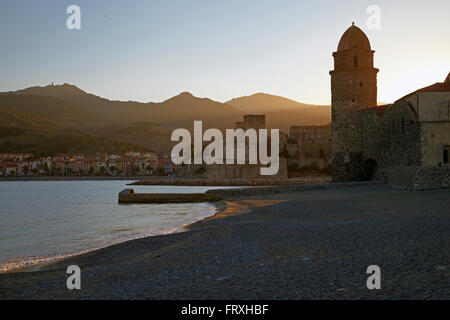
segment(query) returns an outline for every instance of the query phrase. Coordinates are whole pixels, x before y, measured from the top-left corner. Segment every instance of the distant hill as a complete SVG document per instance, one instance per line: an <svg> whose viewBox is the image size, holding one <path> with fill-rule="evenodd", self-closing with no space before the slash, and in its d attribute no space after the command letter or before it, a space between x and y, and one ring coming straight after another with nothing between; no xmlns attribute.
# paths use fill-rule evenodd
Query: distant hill
<svg viewBox="0 0 450 320"><path fill-rule="evenodd" d="M107 123L87 110L72 103L58 98L49 97L30 94L0 94L0 107L27 114L38 116L46 119L50 121L50 123L67 128L77 128L84 127L88 125L95 126Z"/></svg>
<svg viewBox="0 0 450 320"><path fill-rule="evenodd" d="M96 137L73 130L56 126L54 121L37 115L15 111L8 108L0 107L0 152L30 152L38 156L50 156L60 152L67 153L84 153L90 155L100 152L117 153L123 153L130 150L142 151L151 150L136 144L121 142L110 138Z"/></svg>
<svg viewBox="0 0 450 320"><path fill-rule="evenodd" d="M323 125L327 124L331 122L331 106L315 106L302 109L293 110L289 110L274 112L270 112L266 113L266 123L269 128L277 128L281 130L286 133L289 133L290 127L294 125L300 125L304 126L309 125Z"/></svg>
<svg viewBox="0 0 450 320"><path fill-rule="evenodd" d="M236 98L226 102L228 104L246 113L261 113L282 111L289 110L295 110L305 108L315 107L317 105L305 104L289 99L279 96L263 93L257 93L252 95Z"/></svg>
<svg viewBox="0 0 450 320"><path fill-rule="evenodd" d="M92 136L107 137L114 137L114 139L123 142L137 144L147 149L168 154L175 143L171 143L170 139L173 128L162 126L156 124L144 122L137 122L130 124L120 124L107 126L93 127L88 128L82 131Z"/></svg>
<svg viewBox="0 0 450 320"><path fill-rule="evenodd" d="M305 104L279 96L262 93L258 93L253 95L232 99L226 103L248 114L266 114L266 125L271 128L278 128L288 134L291 125L323 125L331 122L331 106L325 106Z"/></svg>
<svg viewBox="0 0 450 320"><path fill-rule="evenodd" d="M6 133L13 135L37 126L30 132L41 135L47 130L47 135L54 137L60 133L81 135L85 137L104 139L106 144L113 140L120 143L136 145L149 150L169 153L171 148L170 135L175 128L184 128L192 130L193 120L202 120L205 128L234 128L235 121L241 121L244 114L265 113L268 128L278 128L285 132L289 132L289 126L296 125L326 124L331 121L330 106L318 106L305 104L274 95L260 93L250 96L233 99L226 103L222 103L206 98L195 97L191 93L185 92L159 103L144 103L132 101L113 101L88 93L70 84L61 85L37 86L17 91L0 93L0 109L22 115L27 122L12 128L5 123L0 130L0 141Z"/></svg>
<svg viewBox="0 0 450 320"><path fill-rule="evenodd" d="M218 102L205 98L198 98L187 92L182 93L163 102L159 103L143 103L131 101L126 102L109 100L87 93L72 85L66 84L62 85L53 85L42 87L33 87L13 92L10 92L18 95L29 94L57 98L73 104L85 109L96 117L105 121L120 123L148 122L162 124L169 127L191 127L194 120L203 120L205 124L214 125L220 128L224 128L229 127L229 123L233 123L238 120L242 116L242 112L229 105Z"/></svg>

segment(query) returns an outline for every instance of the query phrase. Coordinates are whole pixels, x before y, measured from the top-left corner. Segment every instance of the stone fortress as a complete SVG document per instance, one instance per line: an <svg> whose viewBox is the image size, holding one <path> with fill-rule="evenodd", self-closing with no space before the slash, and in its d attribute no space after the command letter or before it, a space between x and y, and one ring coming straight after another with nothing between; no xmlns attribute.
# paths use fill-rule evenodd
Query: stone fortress
<svg viewBox="0 0 450 320"><path fill-rule="evenodd" d="M389 105L377 106L377 74L379 70L374 67L374 52L365 33L353 24L345 32L341 38L336 52L333 53L334 61L334 70L330 71L332 100L332 181L356 181L378 179L413 190L436 189L450 187L450 73L443 83L437 83L411 93Z"/></svg>
<svg viewBox="0 0 450 320"><path fill-rule="evenodd" d="M245 151L246 159L245 158L246 164L212 164L208 165L204 164L198 165L194 164L184 165L179 168L177 173L180 177L184 177L204 179L212 179L219 180L223 179L232 180L259 179L271 180L278 179L287 179L287 164L286 159L280 157L279 162L279 171L274 175L264 176L260 174L260 168L263 166L259 164L248 164L249 150L248 139L246 139ZM250 114L248 115L244 115L242 121L235 122L235 129L241 129L245 132L249 129L253 129L257 130L262 129L266 129L266 119L265 115L256 115ZM279 144L280 150L284 148L287 143L287 135L281 132L279 134ZM267 147L270 151L270 142L271 136L268 137Z"/></svg>

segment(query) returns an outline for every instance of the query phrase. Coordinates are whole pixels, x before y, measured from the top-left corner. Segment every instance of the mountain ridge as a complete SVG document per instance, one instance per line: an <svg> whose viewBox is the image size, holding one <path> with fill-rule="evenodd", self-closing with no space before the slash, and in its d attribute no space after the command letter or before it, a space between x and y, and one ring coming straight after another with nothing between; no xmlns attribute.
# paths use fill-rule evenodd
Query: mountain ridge
<svg viewBox="0 0 450 320"><path fill-rule="evenodd" d="M231 105L240 110L248 112L272 112L290 110L312 107L321 107L321 105L308 104L299 102L291 99L276 95L261 92L250 95L234 98L224 103Z"/></svg>
<svg viewBox="0 0 450 320"><path fill-rule="evenodd" d="M216 128L221 129L234 128L236 121L242 121L243 115L255 113L266 115L266 123L268 128L277 128L288 133L290 125L328 124L331 120L330 106L319 106L304 104L283 97L262 93L249 96L236 98L224 103L207 98L199 98L188 92L182 92L161 102L112 101L86 92L76 86L67 83L62 85L35 86L19 90L0 93L0 107L5 107L14 111L35 116L35 122L44 120L59 130L71 129L83 134L103 138L113 137L118 140L125 143L135 143L151 150L168 153L173 145L170 140L171 132L177 128L185 128L191 131L194 120L203 120L203 128ZM2 132L16 132L9 129Z"/></svg>

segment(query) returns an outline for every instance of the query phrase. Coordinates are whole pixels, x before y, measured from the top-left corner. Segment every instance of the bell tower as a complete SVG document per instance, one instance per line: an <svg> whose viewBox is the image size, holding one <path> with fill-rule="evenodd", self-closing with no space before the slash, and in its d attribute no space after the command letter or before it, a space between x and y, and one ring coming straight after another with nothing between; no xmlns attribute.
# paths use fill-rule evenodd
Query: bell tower
<svg viewBox="0 0 450 320"><path fill-rule="evenodd" d="M364 32L353 24L345 32L341 38L336 52L333 53L334 61L334 70L330 71L331 79L332 107L332 175L333 181L358 181L364 179L363 156L363 141L362 114L360 110L377 105L377 74L379 70L373 67L373 59L375 51L371 50L370 42Z"/></svg>

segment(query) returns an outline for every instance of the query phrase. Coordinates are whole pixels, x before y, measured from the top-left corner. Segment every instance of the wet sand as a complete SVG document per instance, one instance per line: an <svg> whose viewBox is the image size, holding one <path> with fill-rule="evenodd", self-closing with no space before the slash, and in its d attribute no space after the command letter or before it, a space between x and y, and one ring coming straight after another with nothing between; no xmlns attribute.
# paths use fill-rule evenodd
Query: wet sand
<svg viewBox="0 0 450 320"><path fill-rule="evenodd" d="M349 188L318 190L230 199L218 204L221 210L217 215L192 224L187 232L134 240L59 261L34 272L19 272L0 275L0 299L382 299L450 299L449 275L450 247L450 191L411 192L393 189L385 185L369 185ZM67 290L66 285L66 267L73 264L81 266L81 290ZM374 264L380 266L382 274L381 290L368 290L366 268Z"/></svg>

